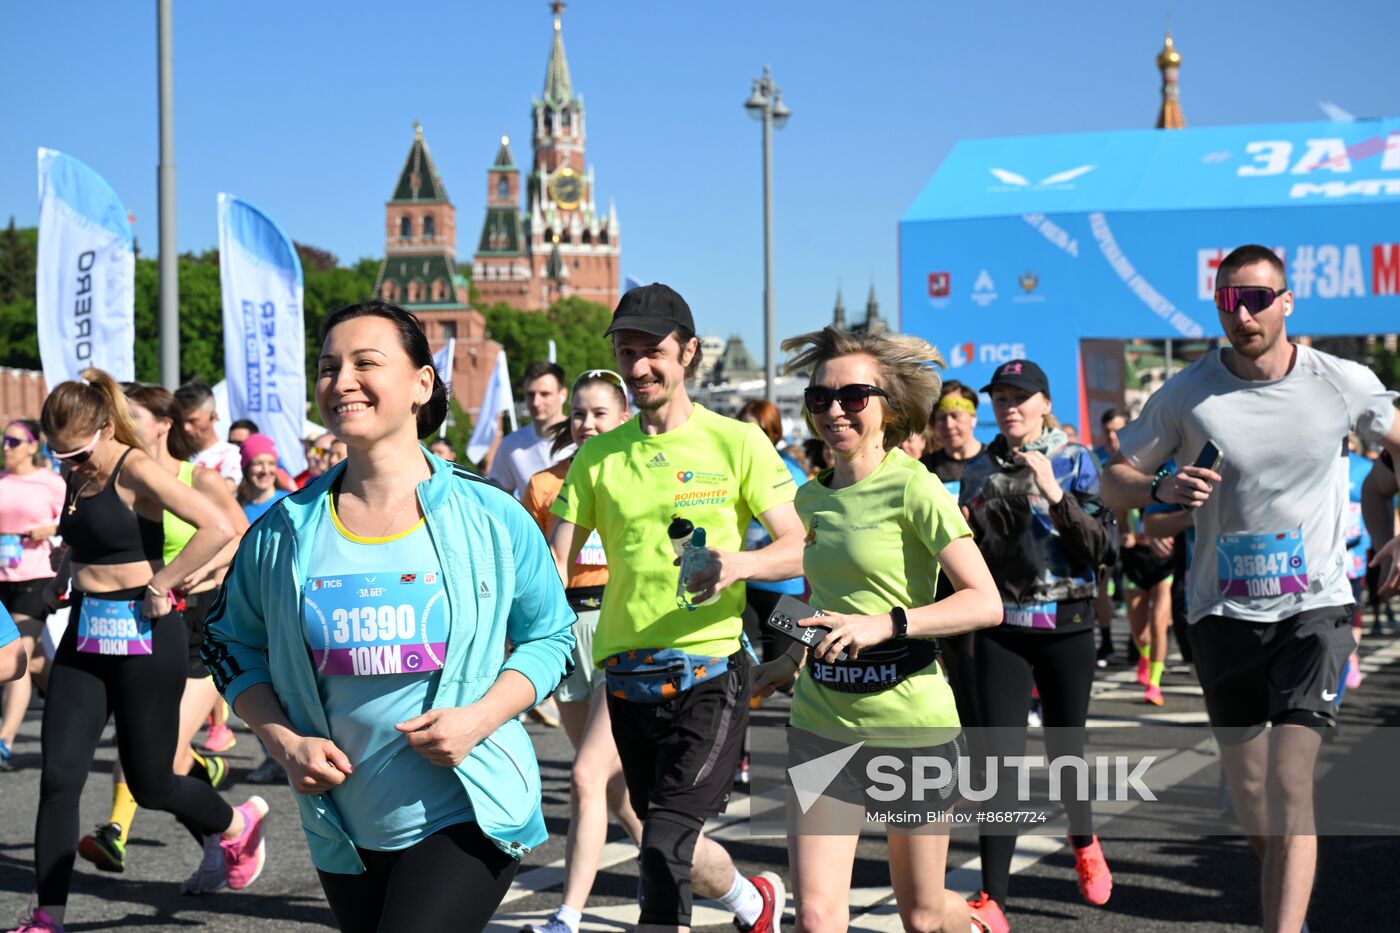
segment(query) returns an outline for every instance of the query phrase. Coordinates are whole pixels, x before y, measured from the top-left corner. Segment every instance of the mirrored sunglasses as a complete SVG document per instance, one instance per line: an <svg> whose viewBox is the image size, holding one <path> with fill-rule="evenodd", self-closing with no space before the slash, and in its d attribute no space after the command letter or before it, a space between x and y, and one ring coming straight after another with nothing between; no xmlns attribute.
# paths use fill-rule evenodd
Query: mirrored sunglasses
<svg viewBox="0 0 1400 933"><path fill-rule="evenodd" d="M1221 312L1229 314L1237 313L1241 305L1252 314L1258 314L1272 305L1287 289L1276 290L1272 288L1261 286L1226 286L1215 289L1215 305Z"/></svg>

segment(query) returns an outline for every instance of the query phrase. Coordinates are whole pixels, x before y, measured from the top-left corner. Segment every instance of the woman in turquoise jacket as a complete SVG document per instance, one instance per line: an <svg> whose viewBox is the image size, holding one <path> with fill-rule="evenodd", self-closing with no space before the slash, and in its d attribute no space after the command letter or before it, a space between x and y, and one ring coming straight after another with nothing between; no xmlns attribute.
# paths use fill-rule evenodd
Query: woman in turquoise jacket
<svg viewBox="0 0 1400 933"><path fill-rule="evenodd" d="M573 617L543 536L522 505L472 472L429 454L418 442L444 421L448 400L417 318L400 308L376 300L332 313L323 330L315 397L325 425L350 448L346 461L278 503L246 533L209 620L204 657L226 699L261 738L296 792L304 832L334 916L341 930L483 929L508 888L520 858L545 839L538 767L529 738L515 717L548 696L571 665Z"/></svg>

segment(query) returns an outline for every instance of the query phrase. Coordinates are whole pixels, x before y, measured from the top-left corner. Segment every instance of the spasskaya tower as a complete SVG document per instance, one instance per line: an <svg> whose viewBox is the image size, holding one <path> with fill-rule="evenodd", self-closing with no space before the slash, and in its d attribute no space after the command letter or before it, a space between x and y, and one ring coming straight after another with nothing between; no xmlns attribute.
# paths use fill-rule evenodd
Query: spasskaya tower
<svg viewBox="0 0 1400 933"><path fill-rule="evenodd" d="M615 205L609 203L606 213L599 212L592 167L585 161L586 117L582 96L574 93L562 35L562 1L552 5L553 35L542 97L532 101L532 157L524 185L524 209L521 205L522 171L515 163L508 137L503 136L493 164L488 168L486 213L473 263L472 280L483 306L502 301L522 310L544 310L562 297L575 296L613 308L619 296L620 230Z"/></svg>

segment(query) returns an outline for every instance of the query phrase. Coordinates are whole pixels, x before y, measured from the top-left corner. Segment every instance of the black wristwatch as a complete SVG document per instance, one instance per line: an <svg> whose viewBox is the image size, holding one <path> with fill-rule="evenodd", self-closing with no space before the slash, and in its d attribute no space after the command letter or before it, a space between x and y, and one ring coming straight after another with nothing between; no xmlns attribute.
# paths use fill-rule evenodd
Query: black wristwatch
<svg viewBox="0 0 1400 933"><path fill-rule="evenodd" d="M1159 503L1166 504L1164 500L1160 498L1159 493L1160 487L1164 480L1174 474L1167 471L1160 471L1154 478L1151 484L1151 491L1150 496L1152 500Z"/></svg>
<svg viewBox="0 0 1400 933"><path fill-rule="evenodd" d="M908 621L905 609L901 607L893 607L891 610L894 628L894 639L899 640L908 638Z"/></svg>

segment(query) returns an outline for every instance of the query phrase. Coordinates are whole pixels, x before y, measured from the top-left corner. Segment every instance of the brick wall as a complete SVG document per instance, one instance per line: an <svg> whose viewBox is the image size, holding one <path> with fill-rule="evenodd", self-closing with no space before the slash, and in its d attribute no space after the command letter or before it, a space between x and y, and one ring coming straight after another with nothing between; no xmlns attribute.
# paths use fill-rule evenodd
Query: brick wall
<svg viewBox="0 0 1400 933"><path fill-rule="evenodd" d="M0 422L7 424L14 419L21 418L38 419L47 393L47 388L41 372L7 368L0 368Z"/></svg>

